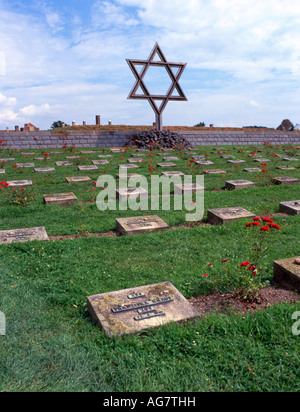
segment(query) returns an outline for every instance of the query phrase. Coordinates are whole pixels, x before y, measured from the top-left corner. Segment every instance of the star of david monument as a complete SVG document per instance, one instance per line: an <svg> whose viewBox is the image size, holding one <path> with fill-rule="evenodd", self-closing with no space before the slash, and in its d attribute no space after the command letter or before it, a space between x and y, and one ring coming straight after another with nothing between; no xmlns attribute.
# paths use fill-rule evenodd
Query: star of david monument
<svg viewBox="0 0 300 412"><path fill-rule="evenodd" d="M187 64L185 63L180 63L168 62L157 42L147 60L127 59L127 62L136 79L136 82L127 99L133 99L148 100L156 116L156 129L161 132L162 129L162 114L169 101L188 101L179 83L180 78ZM171 84L166 94L151 94L148 89L145 83L145 75L150 67L164 67L170 79Z"/></svg>

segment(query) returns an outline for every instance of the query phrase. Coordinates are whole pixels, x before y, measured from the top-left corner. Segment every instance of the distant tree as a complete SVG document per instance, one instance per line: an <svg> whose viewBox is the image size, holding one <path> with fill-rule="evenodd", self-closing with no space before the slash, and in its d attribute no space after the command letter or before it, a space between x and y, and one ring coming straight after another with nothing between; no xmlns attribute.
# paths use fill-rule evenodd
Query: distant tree
<svg viewBox="0 0 300 412"><path fill-rule="evenodd" d="M193 127L205 127L205 123L203 122L201 122L197 124Z"/></svg>
<svg viewBox="0 0 300 412"><path fill-rule="evenodd" d="M52 129L58 128L62 128L64 123L66 127L68 125L60 120L58 121L56 121L52 123L51 128Z"/></svg>

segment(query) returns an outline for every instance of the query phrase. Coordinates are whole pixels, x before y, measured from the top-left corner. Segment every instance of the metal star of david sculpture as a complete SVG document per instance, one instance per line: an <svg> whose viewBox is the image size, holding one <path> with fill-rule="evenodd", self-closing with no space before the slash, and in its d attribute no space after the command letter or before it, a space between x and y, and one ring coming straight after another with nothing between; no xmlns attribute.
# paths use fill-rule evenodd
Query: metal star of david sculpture
<svg viewBox="0 0 300 412"><path fill-rule="evenodd" d="M139 99L148 100L156 116L156 130L162 130L162 114L169 101L188 101L179 83L179 80L187 64L185 63L173 63L167 61L158 43L156 43L148 59L149 60L136 60L128 59L126 60L136 79L136 82L127 99ZM144 78L150 66L161 67L165 67L171 81L171 85L166 95L154 95L150 94L144 82ZM137 70L136 66L143 66L140 72ZM142 90L143 94L137 94L138 89ZM156 54L160 60L154 60ZM161 105L157 105L156 101L161 101ZM175 73L173 69L178 69ZM177 94L172 94L177 90Z"/></svg>

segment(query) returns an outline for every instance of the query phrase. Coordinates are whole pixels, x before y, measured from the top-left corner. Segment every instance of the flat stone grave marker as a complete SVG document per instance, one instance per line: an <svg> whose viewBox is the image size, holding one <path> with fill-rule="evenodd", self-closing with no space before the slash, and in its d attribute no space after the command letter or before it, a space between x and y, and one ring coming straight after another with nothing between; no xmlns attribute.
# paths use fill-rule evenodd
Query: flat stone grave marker
<svg viewBox="0 0 300 412"><path fill-rule="evenodd" d="M261 168L245 168L243 170L246 172L252 173L250 172L257 172L255 173L261 172Z"/></svg>
<svg viewBox="0 0 300 412"><path fill-rule="evenodd" d="M196 183L190 183L188 184L175 184L174 187L174 191L175 195L179 195L191 193L195 193L196 192L205 190L206 189L202 186Z"/></svg>
<svg viewBox="0 0 300 412"><path fill-rule="evenodd" d="M213 150L218 151L223 151L227 150L223 147L216 147L218 148L214 148Z"/></svg>
<svg viewBox="0 0 300 412"><path fill-rule="evenodd" d="M270 159L260 158L255 159L253 160L254 162L263 163L270 162Z"/></svg>
<svg viewBox="0 0 300 412"><path fill-rule="evenodd" d="M130 156L138 158L144 157L147 155L143 154L138 154L140 153L136 154L133 154Z"/></svg>
<svg viewBox="0 0 300 412"><path fill-rule="evenodd" d="M58 166L73 166L73 163L68 161L57 161L55 164Z"/></svg>
<svg viewBox="0 0 300 412"><path fill-rule="evenodd" d="M44 227L38 227L34 228L31 228L19 229L0 231L0 244L10 244L14 242L24 242L36 240L41 241L47 241L49 240L48 236Z"/></svg>
<svg viewBox="0 0 300 412"><path fill-rule="evenodd" d="M191 156L191 160L192 159L196 161L199 161L207 159L206 158L206 157L201 155L197 156L198 155L194 156Z"/></svg>
<svg viewBox="0 0 300 412"><path fill-rule="evenodd" d="M300 258L296 257L277 261L274 262L273 275L273 280L278 284L285 288L290 290L294 290L300 293L300 264L294 262L300 262Z"/></svg>
<svg viewBox="0 0 300 412"><path fill-rule="evenodd" d="M204 170L203 173L206 174L226 174L227 172L223 170L219 169L213 169L209 170Z"/></svg>
<svg viewBox="0 0 300 412"><path fill-rule="evenodd" d="M34 169L36 173L42 173L55 172L55 168L51 167L47 167L43 168L36 168Z"/></svg>
<svg viewBox="0 0 300 412"><path fill-rule="evenodd" d="M5 169L0 169L0 174L5 174Z"/></svg>
<svg viewBox="0 0 300 412"><path fill-rule="evenodd" d="M21 152L21 155L24 156L31 156L36 155L36 153L30 152Z"/></svg>
<svg viewBox="0 0 300 412"><path fill-rule="evenodd" d="M49 153L49 154L60 155L64 154L64 152L58 151L52 151L50 152Z"/></svg>
<svg viewBox="0 0 300 412"><path fill-rule="evenodd" d="M7 182L9 185L9 187L16 188L20 188L25 187L32 186L32 183L33 184L31 180L21 180L17 181L7 181Z"/></svg>
<svg viewBox="0 0 300 412"><path fill-rule="evenodd" d="M83 158L84 157L78 156L66 156L66 159L71 160L75 160Z"/></svg>
<svg viewBox="0 0 300 412"><path fill-rule="evenodd" d="M39 161L45 161L45 158L43 157L35 157L34 160Z"/></svg>
<svg viewBox="0 0 300 412"><path fill-rule="evenodd" d="M169 226L160 218L156 215L152 216L145 216L135 217L121 218L116 220L116 229L119 233L127 235L132 235L145 233L150 232L154 232L164 230L168 230Z"/></svg>
<svg viewBox="0 0 300 412"><path fill-rule="evenodd" d="M89 150L85 151L81 151L81 154L93 154L96 152L94 151Z"/></svg>
<svg viewBox="0 0 300 412"><path fill-rule="evenodd" d="M174 163L168 162L166 163L158 163L157 166L160 167L164 168L171 167L176 167L178 166Z"/></svg>
<svg viewBox="0 0 300 412"><path fill-rule="evenodd" d="M228 160L227 163L232 164L241 164L247 162L245 161L240 159L237 159L233 160Z"/></svg>
<svg viewBox="0 0 300 412"><path fill-rule="evenodd" d="M167 162L170 162L176 161L180 160L176 157L163 157L163 160Z"/></svg>
<svg viewBox="0 0 300 412"><path fill-rule="evenodd" d="M149 152L149 150L147 149L138 149L135 151L140 152Z"/></svg>
<svg viewBox="0 0 300 412"><path fill-rule="evenodd" d="M291 215L299 215L300 213L300 200L296 201L281 202L279 206L279 212L285 213Z"/></svg>
<svg viewBox="0 0 300 412"><path fill-rule="evenodd" d="M160 153L155 153L159 156L162 156L171 155L171 153L162 153L158 152Z"/></svg>
<svg viewBox="0 0 300 412"><path fill-rule="evenodd" d="M225 187L230 190L235 190L244 189L250 187L255 187L255 185L253 182L246 180L231 180L225 182Z"/></svg>
<svg viewBox="0 0 300 412"><path fill-rule="evenodd" d="M199 160L201 161L196 161L195 164L197 165L206 166L210 165L214 165L214 163L210 161L209 161Z"/></svg>
<svg viewBox="0 0 300 412"><path fill-rule="evenodd" d="M116 190L117 198L120 202L125 201L128 199L135 199L139 198L141 199L148 198L148 192L144 189L141 187L138 187L134 188L120 188Z"/></svg>
<svg viewBox="0 0 300 412"><path fill-rule="evenodd" d="M33 163L17 163L17 167L24 168L28 168L35 167L35 164Z"/></svg>
<svg viewBox="0 0 300 412"><path fill-rule="evenodd" d="M107 160L92 160L92 163L95 165L104 165L109 164L109 161Z"/></svg>
<svg viewBox="0 0 300 412"><path fill-rule="evenodd" d="M126 178L139 178L140 176L139 174L135 173L129 173L125 174L119 173L121 174L117 174L116 177L118 179L124 179L126 175Z"/></svg>
<svg viewBox="0 0 300 412"><path fill-rule="evenodd" d="M193 318L200 317L199 313L169 281L161 283L90 296L87 299L87 303L88 311L99 327L110 337L141 332L150 328L158 327L171 322L177 322Z"/></svg>
<svg viewBox="0 0 300 412"><path fill-rule="evenodd" d="M226 159L233 159L236 157L232 155L222 155L221 158Z"/></svg>
<svg viewBox="0 0 300 412"><path fill-rule="evenodd" d="M78 170L81 171L88 171L99 170L97 166L95 165L90 165L86 166L78 166Z"/></svg>
<svg viewBox="0 0 300 412"><path fill-rule="evenodd" d="M6 162L4 163L9 162L13 162L16 160L13 158L1 158L0 156L0 162Z"/></svg>
<svg viewBox="0 0 300 412"><path fill-rule="evenodd" d="M57 205L66 206L74 204L78 202L78 200L74 193L63 193L61 194L51 194L45 195L43 196L44 202L45 204L50 205Z"/></svg>
<svg viewBox="0 0 300 412"><path fill-rule="evenodd" d="M90 182L91 180L91 178L87 176L78 176L74 177L66 177L66 181L70 184L75 183L81 183Z"/></svg>
<svg viewBox="0 0 300 412"><path fill-rule="evenodd" d="M126 160L130 163L139 163L144 161L144 159L142 158L130 158Z"/></svg>
<svg viewBox="0 0 300 412"><path fill-rule="evenodd" d="M130 165L125 164L127 165L123 164L125 165L119 165L119 169L137 169L139 168L138 165L134 164L128 164Z"/></svg>
<svg viewBox="0 0 300 412"><path fill-rule="evenodd" d="M113 149L109 150L113 153L118 153L123 152L123 150L118 148Z"/></svg>
<svg viewBox="0 0 300 412"><path fill-rule="evenodd" d="M99 158L112 158L112 155L98 155Z"/></svg>
<svg viewBox="0 0 300 412"><path fill-rule="evenodd" d="M290 177L285 176L283 177L278 177L272 178L273 183L277 184L286 185L295 184L299 184L300 182L298 179Z"/></svg>
<svg viewBox="0 0 300 412"><path fill-rule="evenodd" d="M255 215L247 210L241 207L229 207L231 208L226 208L214 209L208 210L207 219L209 224L224 224L234 220L246 218L251 218L255 217Z"/></svg>
<svg viewBox="0 0 300 412"><path fill-rule="evenodd" d="M295 158L289 158L285 157L281 160L286 161L299 161L299 159Z"/></svg>
<svg viewBox="0 0 300 412"><path fill-rule="evenodd" d="M166 172L162 172L162 176L168 177L179 176L184 176L184 173L183 173L179 171L164 171Z"/></svg>
<svg viewBox="0 0 300 412"><path fill-rule="evenodd" d="M291 166L277 166L276 169L281 170L296 170L296 168Z"/></svg>

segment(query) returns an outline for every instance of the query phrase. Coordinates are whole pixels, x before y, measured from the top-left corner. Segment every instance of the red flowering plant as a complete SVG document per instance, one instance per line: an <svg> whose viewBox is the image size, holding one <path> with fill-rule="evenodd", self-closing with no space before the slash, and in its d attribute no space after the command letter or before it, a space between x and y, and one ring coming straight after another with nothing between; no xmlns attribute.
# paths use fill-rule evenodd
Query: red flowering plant
<svg viewBox="0 0 300 412"><path fill-rule="evenodd" d="M36 197L35 193L31 191L24 188L16 188L10 187L7 184L6 188L9 189L5 192L8 203L15 206L21 206L23 207L28 206L31 201L36 198Z"/></svg>
<svg viewBox="0 0 300 412"><path fill-rule="evenodd" d="M248 259L240 263L239 273L241 274L240 281L241 287L238 292L239 296L246 300L250 300L253 301L257 299L258 291L267 285L267 283L262 281L262 276L263 266L261 261L268 251L271 245L276 243L276 237L281 227L268 216L265 217L254 217L252 222L248 222L245 226L246 230L246 242L251 245L250 253Z"/></svg>

